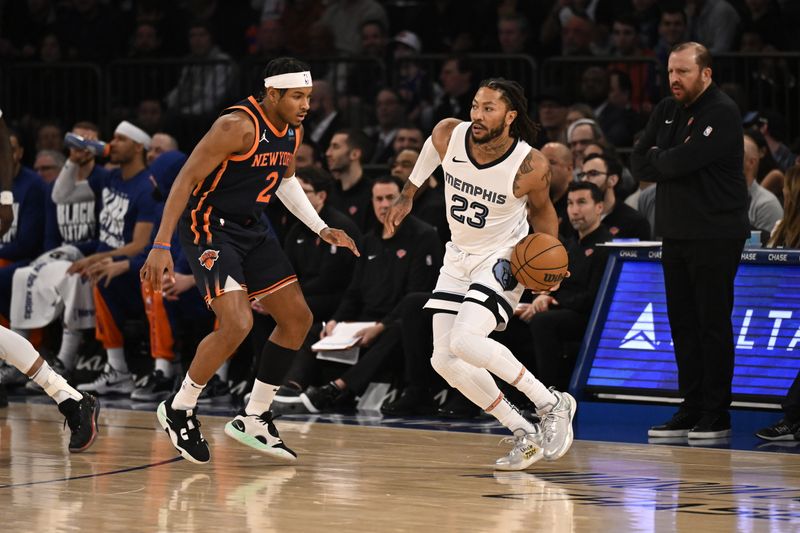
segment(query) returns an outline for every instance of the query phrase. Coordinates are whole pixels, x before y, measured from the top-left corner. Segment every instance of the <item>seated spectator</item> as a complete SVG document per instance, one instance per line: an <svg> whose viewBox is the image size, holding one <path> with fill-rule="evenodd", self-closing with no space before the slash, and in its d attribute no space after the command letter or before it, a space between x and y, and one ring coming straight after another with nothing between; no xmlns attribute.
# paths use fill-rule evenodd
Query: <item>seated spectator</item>
<svg viewBox="0 0 800 533"><path fill-rule="evenodd" d="M37 152L36 158L34 164L34 169L47 184L54 182L64 164L66 159L62 152L45 149Z"/></svg>
<svg viewBox="0 0 800 533"><path fill-rule="evenodd" d="M375 102L376 126L368 130L373 147L373 152L370 162L374 164L386 164L395 153L393 144L400 126L404 119L404 109L402 100L398 92L390 88L383 88L377 94Z"/></svg>
<svg viewBox="0 0 800 533"><path fill-rule="evenodd" d="M533 356L536 363L536 375L545 385L566 388L572 368L565 368L563 343L567 341L579 341L583 338L604 270L607 257L606 249L597 245L611 240L612 236L600 220L604 211L603 194L595 184L588 182L574 182L569 185L568 200L568 210L570 222L576 231L576 237L566 243L570 268L570 277L564 280L556 292L539 294L531 304L520 304L515 315L521 320L528 323L533 341L532 346Z"/></svg>
<svg viewBox="0 0 800 533"><path fill-rule="evenodd" d="M652 107L652 103L657 97L656 72L655 63L646 61L620 61L609 64L608 69L627 75L629 92L629 103L636 112L643 111L649 111ZM642 42L637 22L633 15L623 13L614 17L612 28L613 55L622 58L654 57L653 51L642 46ZM631 142L625 143L615 143L618 146L629 146ZM631 135L635 132L631 131Z"/></svg>
<svg viewBox="0 0 800 533"><path fill-rule="evenodd" d="M566 142L567 116L568 113L567 100L562 91L556 88L549 88L541 91L536 97L539 119L542 129L537 140L538 146L543 146L549 142L555 142L562 143Z"/></svg>
<svg viewBox="0 0 800 533"><path fill-rule="evenodd" d="M637 123L636 112L630 108L630 80L626 78L624 74L618 71L614 71L614 93L611 92L611 75L607 70L599 67L589 67L583 74L581 84L581 94L583 101L592 106L595 120L602 130L606 139L614 146L630 146ZM615 100L611 101L612 93Z"/></svg>
<svg viewBox="0 0 800 533"><path fill-rule="evenodd" d="M784 197L784 218L777 226L768 243L768 247L773 248L800 249L800 166L795 165L787 170ZM789 389L782 403L783 416L779 421L772 425L758 431L754 434L761 439L772 441L783 440L800 440L800 371Z"/></svg>
<svg viewBox="0 0 800 533"><path fill-rule="evenodd" d="M445 118L457 118L466 121L470 120L470 112L475 91L475 67L464 57L458 55L445 60L441 67L439 79L443 93L433 112L432 122L433 126Z"/></svg>
<svg viewBox="0 0 800 533"><path fill-rule="evenodd" d="M216 113L224 99L228 96L234 73L229 56L216 46L210 27L205 22L195 22L190 25L188 34L190 53L185 60L191 63L182 67L177 86L166 95L165 100L170 112L185 115L200 115ZM205 65L204 62L213 62Z"/></svg>
<svg viewBox="0 0 800 533"><path fill-rule="evenodd" d="M613 238L632 238L642 240L649 240L651 235L650 225L645 217L622 201L618 201L616 191L618 190L622 172L622 166L617 160L606 155L592 154L585 159L582 170L579 174L579 180L595 183L603 194L603 223Z"/></svg>
<svg viewBox="0 0 800 533"><path fill-rule="evenodd" d="M784 188L784 202L783 207L784 213L783 218L774 230L767 245L772 248L781 247L789 249L800 249L800 165L796 165L787 170Z"/></svg>
<svg viewBox="0 0 800 533"><path fill-rule="evenodd" d="M102 210L98 216L99 242L95 252L73 263L66 273L90 276L93 265L118 256L134 257L144 250L149 243L154 224L158 217L158 205L154 197L154 183L145 164L145 153L152 139L141 129L124 120L117 127L110 145L110 161L120 166L103 175L89 175L88 189L75 183L75 172L62 172L55 184L52 195L56 203L83 201L96 198L102 199ZM138 318L144 315L137 272L129 272L113 279L107 284L96 284L93 288L96 316L96 336L102 343L108 354L108 362L103 372L95 381L78 386L83 390L101 394L116 393L131 394L133 384L124 352L124 340L120 329L127 319Z"/></svg>
<svg viewBox="0 0 800 533"><path fill-rule="evenodd" d="M304 139L302 143L298 148L295 154L295 164L297 169L307 167L323 168L319 152L318 145L306 139Z"/></svg>
<svg viewBox="0 0 800 533"><path fill-rule="evenodd" d="M576 121L582 119L589 119L594 120L595 118L592 108L586 104L582 103L574 103L568 107L567 114L567 129Z"/></svg>
<svg viewBox="0 0 800 533"><path fill-rule="evenodd" d="M136 123L140 125L146 132L152 135L159 131L163 128L163 110L161 102L157 99L153 98L147 98L140 101L137 107L136 114Z"/></svg>
<svg viewBox="0 0 800 533"><path fill-rule="evenodd" d="M798 156L792 152L785 143L787 133L785 118L775 111L768 110L760 112L754 124L755 128L763 135L767 142L767 145L777 164L779 169L783 171L794 165Z"/></svg>
<svg viewBox="0 0 800 533"><path fill-rule="evenodd" d="M84 199L65 197L57 204L52 198L55 181L47 187L44 202L45 237L44 246L45 252L30 265L19 269L15 272L11 297L10 324L14 331L27 338L31 330L45 326L59 318L63 326L61 344L53 367L68 377L75 367L83 331L95 328L95 309L91 285L88 279L67 273L73 262L95 252L97 245L97 230L96 215L103 203L90 192L88 179L101 180L109 172L95 163L95 155L89 151L70 148L70 159L56 177L69 173L76 184L76 194L81 190L88 193ZM97 126L88 122L77 122L72 132L87 139L97 139Z"/></svg>
<svg viewBox="0 0 800 533"><path fill-rule="evenodd" d="M760 158L758 147L752 138L745 134L744 139L744 150L743 169L748 187L748 197L749 201L748 214L751 228L765 232L769 234L783 217L783 209L778 199L770 192L761 186L756 180Z"/></svg>
<svg viewBox="0 0 800 533"><path fill-rule="evenodd" d="M364 174L362 164L368 156L370 147L369 139L361 130L353 129L341 130L334 134L325 154L329 170L335 179L334 187L329 200L330 205L347 215L353 220L363 233L372 223L373 218L370 206L371 202L371 182Z"/></svg>
<svg viewBox="0 0 800 533"><path fill-rule="evenodd" d="M13 278L16 270L25 266L40 253L42 248L44 222L41 212L45 194L46 183L33 171L21 164L24 153L19 136L15 131L9 131L12 169L11 167L14 220L8 232L0 238L0 322L7 326L10 312ZM12 365L0 361L0 384L10 386L23 385L28 382L28 377Z"/></svg>
<svg viewBox="0 0 800 533"><path fill-rule="evenodd" d="M398 130L393 143L394 154L397 155L402 151L408 149L413 150L419 153L424 142L424 136L422 131L420 128L413 126L401 126Z"/></svg>
<svg viewBox="0 0 800 533"><path fill-rule="evenodd" d="M287 234L284 249L295 271L306 301L316 321L329 321L350 282L356 259L354 255L345 250L329 244L322 240L304 224L298 221L291 228ZM361 233L351 218L328 205L327 201L333 187L333 178L325 170L314 167L298 167L296 175L311 204L324 220L333 227L342 228L358 243L361 237Z"/></svg>
<svg viewBox="0 0 800 533"><path fill-rule="evenodd" d="M740 17L735 8L725 0L686 0L686 11L689 16L689 38L706 46L712 55L732 51L740 21Z"/></svg>
<svg viewBox="0 0 800 533"><path fill-rule="evenodd" d="M680 2L677 1L672 3L666 3L661 9L661 13L658 28L659 39L654 50L657 59L660 65L660 69L664 70L667 64L670 51L676 45L687 40L686 38L687 30L687 17Z"/></svg>
<svg viewBox="0 0 800 533"><path fill-rule="evenodd" d="M567 193L569 185L573 180L573 162L572 153L566 145L556 142L549 142L542 147L541 152L548 160L552 174L549 194L557 215L559 224L559 235L563 241L573 236L575 231L570 222L567 211Z"/></svg>
<svg viewBox="0 0 800 533"><path fill-rule="evenodd" d="M303 123L305 135L303 141L310 141L321 147L328 147L335 132L343 129L343 118L337 109L335 92L330 83L324 80L316 79L313 82L313 96L311 100L307 118Z"/></svg>
<svg viewBox="0 0 800 533"><path fill-rule="evenodd" d="M596 121L589 119L579 119L572 123L567 130L567 144L573 155L573 165L575 174L581 170L584 160L586 147L591 144L596 144L605 145L605 139L602 131Z"/></svg>
<svg viewBox="0 0 800 533"><path fill-rule="evenodd" d="M380 21L385 27L389 27L387 15L383 6L375 0L354 0L346 2L336 2L328 4L320 20L321 23L329 27L335 37L335 46L338 53L344 56L351 56L358 55L361 51L361 39L359 30L364 22L371 20Z"/></svg>
<svg viewBox="0 0 800 533"><path fill-rule="evenodd" d="M769 148L767 141L763 134L755 127L750 127L745 130L745 134L751 138L756 144L759 150L759 158L758 173L756 180L760 184L775 195L779 200L783 198L784 173L779 167ZM756 113L756 120L758 120Z"/></svg>
<svg viewBox="0 0 800 533"><path fill-rule="evenodd" d="M360 247L362 254L358 260L352 281L330 321L315 324L298 354L273 405L284 410L294 408L314 412L329 410L338 406L347 398L362 393L373 378L399 347L402 338L397 307L407 293L432 290L442 259L443 248L433 228L411 215L407 217L394 235L388 237L382 225L387 212L400 193L402 183L394 178L386 177L375 180L372 189L372 205L375 217L382 223L366 234ZM335 379L321 386L326 381L319 376L324 370L309 347L318 339L330 335L339 321L377 321L376 325L359 332L361 352L358 362L344 372L333 368Z"/></svg>
<svg viewBox="0 0 800 533"><path fill-rule="evenodd" d="M530 45L530 23L524 15L519 13L500 15L497 25L497 36L500 54L531 54L532 48Z"/></svg>
<svg viewBox="0 0 800 533"><path fill-rule="evenodd" d="M36 135L36 148L37 152L41 150L51 150L59 152L63 152L64 146L63 142L64 136L64 132L59 124L55 122L46 122L38 128Z"/></svg>
<svg viewBox="0 0 800 533"><path fill-rule="evenodd" d="M411 213L436 229L442 243L450 241L450 229L447 220L447 214L444 193L444 187L439 179L434 174L420 187L416 193ZM391 175L405 183L408 179L419 156L419 151L407 149L400 152L391 164Z"/></svg>

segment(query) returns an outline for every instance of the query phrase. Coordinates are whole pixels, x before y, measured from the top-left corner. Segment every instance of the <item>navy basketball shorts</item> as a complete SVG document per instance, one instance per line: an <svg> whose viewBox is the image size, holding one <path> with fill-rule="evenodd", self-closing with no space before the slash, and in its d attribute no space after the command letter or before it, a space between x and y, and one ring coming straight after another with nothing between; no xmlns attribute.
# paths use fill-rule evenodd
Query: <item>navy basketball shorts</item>
<svg viewBox="0 0 800 533"><path fill-rule="evenodd" d="M261 224L245 227L229 220L224 220L211 216L199 235L192 231L191 224L186 217L182 217L178 226L180 241L196 281L197 287L208 306L215 298L227 292L243 290L251 301L260 299L298 280L293 268L276 237Z"/></svg>

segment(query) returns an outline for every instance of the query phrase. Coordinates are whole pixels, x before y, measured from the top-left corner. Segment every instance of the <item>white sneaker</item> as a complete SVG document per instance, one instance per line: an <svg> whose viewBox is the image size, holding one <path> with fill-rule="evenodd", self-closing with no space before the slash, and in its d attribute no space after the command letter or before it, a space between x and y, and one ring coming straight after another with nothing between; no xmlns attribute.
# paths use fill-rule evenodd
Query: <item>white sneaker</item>
<svg viewBox="0 0 800 533"><path fill-rule="evenodd" d="M272 457L288 462L296 462L297 454L286 446L281 439L277 429L273 422L273 415L269 410L259 415L247 415L243 412L239 414L231 421L226 424L224 430L227 435L240 442Z"/></svg>
<svg viewBox="0 0 800 533"><path fill-rule="evenodd" d="M544 449L544 458L550 461L556 460L563 456L569 449L573 441L573 430L572 423L577 407L576 401L569 393L557 391L551 388L551 392L555 395L558 401L549 411L536 411L541 419L543 434L542 445Z"/></svg>
<svg viewBox="0 0 800 533"><path fill-rule="evenodd" d="M98 395L115 394L121 394L130 395L134 388L134 384L131 372L121 372L113 369L110 365L106 364L102 373L92 382L78 385L77 390L84 392L94 392Z"/></svg>
<svg viewBox="0 0 800 533"><path fill-rule="evenodd" d="M524 470L544 457L542 447L540 443L542 437L541 434L530 434L526 433L522 430L517 430L514 436L504 438L502 442L513 442L514 445L509 453L505 456L496 460L495 465L495 470L511 471Z"/></svg>

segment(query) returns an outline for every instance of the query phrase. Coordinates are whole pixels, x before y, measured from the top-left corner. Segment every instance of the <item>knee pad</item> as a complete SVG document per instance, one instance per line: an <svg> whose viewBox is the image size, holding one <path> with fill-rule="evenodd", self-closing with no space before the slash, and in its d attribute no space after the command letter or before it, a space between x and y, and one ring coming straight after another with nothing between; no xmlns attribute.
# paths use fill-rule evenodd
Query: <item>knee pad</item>
<svg viewBox="0 0 800 533"><path fill-rule="evenodd" d="M456 367L459 360L448 352L444 350L440 351L435 350L431 359L431 364L434 369L451 387L458 388L460 384L461 377Z"/></svg>
<svg viewBox="0 0 800 533"><path fill-rule="evenodd" d="M450 339L450 349L452 353L464 361L474 366L485 369L491 355L491 350L486 349L483 345L484 337L461 328L457 328L452 331Z"/></svg>

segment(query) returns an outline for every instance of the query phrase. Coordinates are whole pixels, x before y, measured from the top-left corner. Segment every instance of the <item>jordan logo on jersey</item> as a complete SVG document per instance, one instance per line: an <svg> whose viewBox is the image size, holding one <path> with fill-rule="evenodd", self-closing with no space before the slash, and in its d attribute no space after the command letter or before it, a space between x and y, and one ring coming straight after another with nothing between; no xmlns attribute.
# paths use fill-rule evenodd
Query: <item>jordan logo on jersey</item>
<svg viewBox="0 0 800 533"><path fill-rule="evenodd" d="M260 141L260 142L264 142L269 143L269 141L266 136L266 130L264 130L262 131L262 135Z"/></svg>
<svg viewBox="0 0 800 533"><path fill-rule="evenodd" d="M203 252L199 258L200 264L205 268L210 271L219 257L219 250L208 249Z"/></svg>

